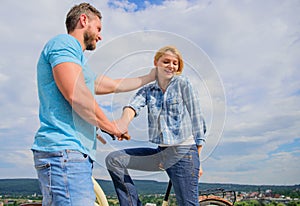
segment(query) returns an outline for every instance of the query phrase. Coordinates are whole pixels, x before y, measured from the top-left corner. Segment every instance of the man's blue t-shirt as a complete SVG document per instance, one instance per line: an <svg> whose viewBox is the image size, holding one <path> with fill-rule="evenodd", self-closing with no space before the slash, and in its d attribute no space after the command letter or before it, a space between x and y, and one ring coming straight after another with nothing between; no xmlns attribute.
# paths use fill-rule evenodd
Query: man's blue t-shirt
<svg viewBox="0 0 300 206"><path fill-rule="evenodd" d="M80 65L84 74L85 82L90 91L94 94L94 83L96 76L88 67L80 43L73 37L67 34L63 34L55 37L46 44L40 56L37 66L37 76L38 94L40 103L39 110L40 127L35 136L35 140L31 150L35 150L49 152L59 151L68 149L72 150L76 150L88 155L94 160L95 156L96 146L95 127L84 120L75 112L60 92L54 80L52 69L57 65L64 62L71 62Z"/></svg>

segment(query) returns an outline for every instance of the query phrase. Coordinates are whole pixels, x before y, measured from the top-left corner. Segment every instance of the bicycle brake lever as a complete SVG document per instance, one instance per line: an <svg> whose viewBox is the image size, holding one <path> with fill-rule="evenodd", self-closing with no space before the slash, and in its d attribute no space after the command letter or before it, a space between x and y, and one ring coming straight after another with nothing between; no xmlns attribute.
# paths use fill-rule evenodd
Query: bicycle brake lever
<svg viewBox="0 0 300 206"><path fill-rule="evenodd" d="M130 140L131 136L129 134L125 133L121 135L122 138L128 140ZM112 140L115 140L117 138L112 134L111 134L108 132L101 129L100 128L101 131L111 136Z"/></svg>
<svg viewBox="0 0 300 206"><path fill-rule="evenodd" d="M115 140L116 139L114 135L108 132L101 129L100 128L101 132L108 134L112 139L113 140Z"/></svg>

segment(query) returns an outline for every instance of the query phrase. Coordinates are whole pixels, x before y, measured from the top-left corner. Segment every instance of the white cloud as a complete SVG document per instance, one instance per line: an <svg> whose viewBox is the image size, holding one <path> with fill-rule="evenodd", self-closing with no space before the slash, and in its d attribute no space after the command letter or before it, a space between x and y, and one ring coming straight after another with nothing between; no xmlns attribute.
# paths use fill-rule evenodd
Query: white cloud
<svg viewBox="0 0 300 206"><path fill-rule="evenodd" d="M120 8L126 11L131 12L135 11L137 9L137 5L133 3L131 3L127 0L122 0L120 1L109 1L108 4L113 8Z"/></svg>

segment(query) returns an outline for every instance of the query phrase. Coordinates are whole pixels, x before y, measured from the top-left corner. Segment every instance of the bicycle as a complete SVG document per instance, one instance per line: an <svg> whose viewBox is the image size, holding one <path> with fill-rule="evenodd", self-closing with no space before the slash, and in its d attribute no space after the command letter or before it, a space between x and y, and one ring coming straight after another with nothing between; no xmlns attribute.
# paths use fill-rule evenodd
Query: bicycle
<svg viewBox="0 0 300 206"><path fill-rule="evenodd" d="M221 188L216 189L200 191L199 194L199 200L200 206L233 206L236 200L236 195L235 191L229 190L225 190ZM94 189L96 196L97 202L99 203L95 203L95 206L108 206L108 201L105 194L99 184L98 184L94 178L93 179L94 185ZM162 205L163 206L168 206L169 204L168 200L171 191L172 185L171 181L169 181L164 198ZM228 193L232 193L233 198L229 200L225 198L225 194L227 194ZM221 196L217 195L221 193Z"/></svg>
<svg viewBox="0 0 300 206"><path fill-rule="evenodd" d="M200 191L199 194L199 202L200 206L233 206L236 200L236 192L232 190L225 190L221 188L217 188L219 189L206 190ZM169 179L168 187L167 187L162 206L168 206L168 198L170 194L172 186L172 183ZM229 200L225 198L225 195L229 193L231 198L230 200Z"/></svg>
<svg viewBox="0 0 300 206"><path fill-rule="evenodd" d="M108 201L105 194L100 186L92 176L92 180L94 185L94 190L96 197L97 202L93 203L96 205L94 206L109 206Z"/></svg>
<svg viewBox="0 0 300 206"><path fill-rule="evenodd" d="M201 191L199 193L199 202L201 206L215 205L220 206L233 206L236 201L236 192L232 190L226 190L222 188L216 188L218 189L213 189ZM225 198L225 194L227 196L229 196L229 198Z"/></svg>

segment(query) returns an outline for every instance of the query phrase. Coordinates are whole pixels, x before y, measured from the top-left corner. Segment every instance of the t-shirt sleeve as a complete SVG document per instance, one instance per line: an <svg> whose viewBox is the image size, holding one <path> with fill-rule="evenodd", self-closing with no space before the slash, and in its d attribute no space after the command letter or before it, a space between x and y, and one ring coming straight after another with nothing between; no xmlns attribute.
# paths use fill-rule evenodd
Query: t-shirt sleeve
<svg viewBox="0 0 300 206"><path fill-rule="evenodd" d="M68 62L72 62L81 65L81 60L80 62L81 56L81 49L77 42L70 38L62 37L61 38L57 38L50 41L46 47L45 51L45 55L51 65L52 68L61 63Z"/></svg>

